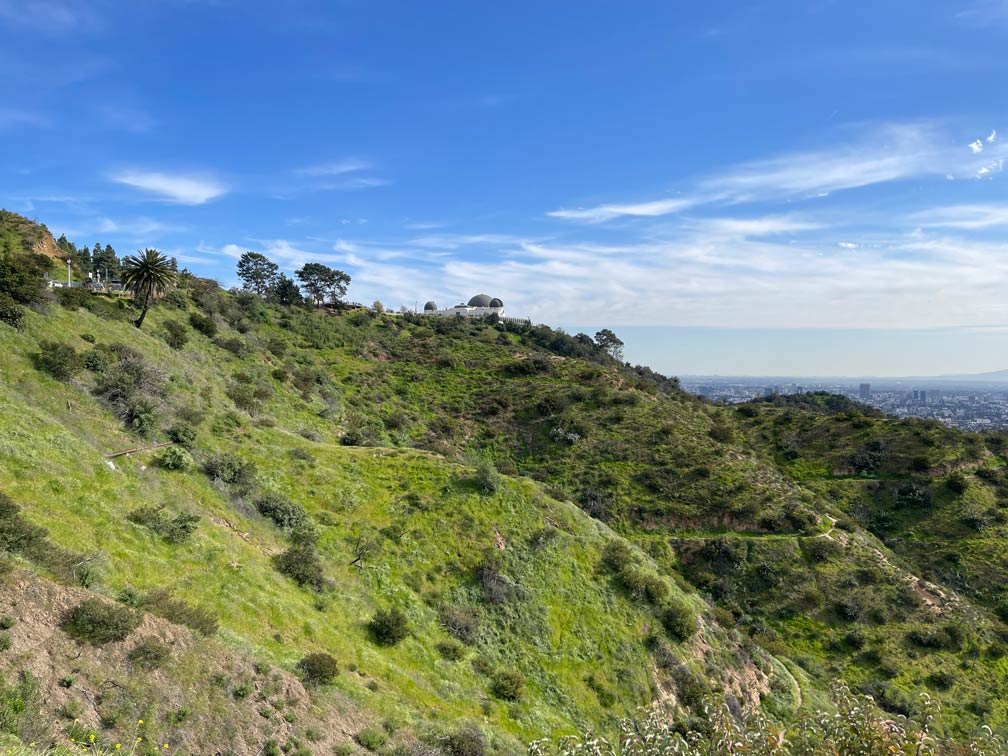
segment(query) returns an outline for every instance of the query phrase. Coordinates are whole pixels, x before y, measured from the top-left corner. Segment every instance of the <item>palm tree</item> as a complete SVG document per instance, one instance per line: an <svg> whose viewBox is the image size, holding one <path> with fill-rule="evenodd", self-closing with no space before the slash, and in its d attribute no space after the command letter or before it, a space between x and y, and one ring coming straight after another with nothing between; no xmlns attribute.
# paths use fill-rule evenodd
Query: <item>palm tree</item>
<svg viewBox="0 0 1008 756"><path fill-rule="evenodd" d="M167 257L157 250L148 248L132 256L126 257L122 262L122 286L132 293L136 302L142 299L143 307L141 315L134 323L137 328L141 327L150 305L150 301L163 293L177 282L177 274Z"/></svg>

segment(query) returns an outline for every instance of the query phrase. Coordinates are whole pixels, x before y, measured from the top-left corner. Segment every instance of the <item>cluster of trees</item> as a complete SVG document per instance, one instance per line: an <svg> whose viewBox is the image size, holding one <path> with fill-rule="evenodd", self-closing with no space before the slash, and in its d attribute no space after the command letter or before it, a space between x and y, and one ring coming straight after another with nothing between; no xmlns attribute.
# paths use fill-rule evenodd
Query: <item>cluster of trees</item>
<svg viewBox="0 0 1008 756"><path fill-rule="evenodd" d="M351 280L350 276L344 272L319 263L307 263L295 272L296 281L279 271L279 266L261 253L246 251L238 261L237 272L245 290L253 292L261 297L282 305L304 304L305 299L302 290L306 293L311 302L320 308L328 299L331 306L335 307L345 294Z"/></svg>

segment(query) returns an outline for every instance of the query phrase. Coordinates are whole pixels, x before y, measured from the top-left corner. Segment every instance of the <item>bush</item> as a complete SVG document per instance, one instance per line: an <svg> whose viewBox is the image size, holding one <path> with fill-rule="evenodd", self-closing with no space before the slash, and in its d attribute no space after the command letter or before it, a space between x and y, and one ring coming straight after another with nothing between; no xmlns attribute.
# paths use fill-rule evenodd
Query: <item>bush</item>
<svg viewBox="0 0 1008 756"><path fill-rule="evenodd" d="M190 324L194 329L208 337L213 338L217 334L218 330L216 322L210 317L199 313L191 313L189 317Z"/></svg>
<svg viewBox="0 0 1008 756"><path fill-rule="evenodd" d="M443 742L443 748L447 756L485 756L487 752L487 744L485 736L475 724L468 723L446 736Z"/></svg>
<svg viewBox="0 0 1008 756"><path fill-rule="evenodd" d="M493 695L504 700L511 701L516 701L520 700L524 691L525 681L524 677L521 673L514 670L501 670L494 675L491 688Z"/></svg>
<svg viewBox="0 0 1008 756"><path fill-rule="evenodd" d="M614 571L621 572L628 566L635 562L636 558L630 546L625 540L619 539L614 539L607 542L602 552L602 562Z"/></svg>
<svg viewBox="0 0 1008 756"><path fill-rule="evenodd" d="M493 494L500 488L502 481L501 476L494 465L490 460L481 460L477 466L475 472L477 485L480 491L486 494Z"/></svg>
<svg viewBox="0 0 1008 756"><path fill-rule="evenodd" d="M173 517L169 516L164 505L156 506L142 506L131 511L126 517L129 521L149 528L168 542L175 544L184 542L195 532L201 517L195 513L187 512L182 512Z"/></svg>
<svg viewBox="0 0 1008 756"><path fill-rule="evenodd" d="M70 310L75 310L82 307L86 307L90 302L92 295L87 289L79 287L69 288L60 288L54 289L54 293L61 306Z"/></svg>
<svg viewBox="0 0 1008 756"><path fill-rule="evenodd" d="M956 494L960 495L964 493L968 490L969 484L968 478L961 473L956 473L949 477L946 483L949 490Z"/></svg>
<svg viewBox="0 0 1008 756"><path fill-rule="evenodd" d="M190 451L194 448L197 434L196 430L193 425L185 421L180 421L171 426L167 432L168 438L183 449Z"/></svg>
<svg viewBox="0 0 1008 756"><path fill-rule="evenodd" d="M7 325L16 330L20 330L24 328L25 312L24 308L14 302L10 297L5 294L0 293L0 322Z"/></svg>
<svg viewBox="0 0 1008 756"><path fill-rule="evenodd" d="M297 669L301 674L306 684L313 685L320 685L329 684L335 678L339 671L336 659L327 653L312 653L302 658L297 665Z"/></svg>
<svg viewBox="0 0 1008 756"><path fill-rule="evenodd" d="M213 479L238 488L248 488L253 484L257 469L254 462L242 459L233 453L223 453L210 458L204 465L204 472Z"/></svg>
<svg viewBox="0 0 1008 756"><path fill-rule="evenodd" d="M11 615L4 615L0 617L0 630L8 630L12 628L16 623L14 619Z"/></svg>
<svg viewBox="0 0 1008 756"><path fill-rule="evenodd" d="M660 619L665 630L672 639L679 641L684 641L690 638L697 631L697 620L691 608L684 603L677 601L672 601L663 608Z"/></svg>
<svg viewBox="0 0 1008 756"><path fill-rule="evenodd" d="M470 646L476 642L479 632L479 619L472 610L464 607L446 606L440 610L440 624L451 636Z"/></svg>
<svg viewBox="0 0 1008 756"><path fill-rule="evenodd" d="M185 346L189 338L189 332L187 327L180 321L169 320L164 323L165 334L164 332L164 338L167 344L174 349L179 350Z"/></svg>
<svg viewBox="0 0 1008 756"><path fill-rule="evenodd" d="M389 646L397 644L408 636L410 632L407 616L399 609L394 607L387 610L381 609L376 612L369 624L369 628L375 640L380 644Z"/></svg>
<svg viewBox="0 0 1008 756"><path fill-rule="evenodd" d="M218 619L211 611L189 604L183 600L175 598L170 589L162 589L154 590L146 594L142 594L127 586L118 596L118 601L135 608L142 608L167 620L172 623L185 626L205 636L210 636L216 633L218 626Z"/></svg>
<svg viewBox="0 0 1008 756"><path fill-rule="evenodd" d="M69 345L53 341L44 341L40 343L41 351L37 358L38 366L56 379L65 381L71 378L84 368L84 357L75 349Z"/></svg>
<svg viewBox="0 0 1008 756"><path fill-rule="evenodd" d="M238 358L245 358L251 353L251 349L246 341L238 336L226 337L221 336L214 340L215 345L231 353Z"/></svg>
<svg viewBox="0 0 1008 756"><path fill-rule="evenodd" d="M449 639L444 641L439 642L436 647L441 656L446 659L452 661L459 661L465 656L466 650L463 644L457 640L453 639Z"/></svg>
<svg viewBox="0 0 1008 756"><path fill-rule="evenodd" d="M140 640L129 652L128 659L135 665L146 670L155 670L164 665L171 657L171 652L167 645L157 638L147 637Z"/></svg>
<svg viewBox="0 0 1008 756"><path fill-rule="evenodd" d="M387 735L382 731L376 728L365 728L357 733L355 736L357 743L369 751L376 752L386 744L387 740Z"/></svg>
<svg viewBox="0 0 1008 756"><path fill-rule="evenodd" d="M190 453L183 448L173 446L165 450L159 461L159 465L166 470L183 471L190 469L194 461Z"/></svg>
<svg viewBox="0 0 1008 756"><path fill-rule="evenodd" d="M132 610L95 598L88 598L79 604L64 615L61 626L66 633L75 639L97 645L101 645L111 642L124 640L140 624L140 617Z"/></svg>
<svg viewBox="0 0 1008 756"><path fill-rule="evenodd" d="M11 648L13 644L13 640L11 636L8 632L4 631L0 631L0 652L5 652Z"/></svg>
<svg viewBox="0 0 1008 756"><path fill-rule="evenodd" d="M326 582L322 563L314 545L309 543L299 543L293 545L282 553L274 557L274 563L277 570L295 581L298 585L320 591L325 587Z"/></svg>
<svg viewBox="0 0 1008 756"><path fill-rule="evenodd" d="M279 494L272 493L261 496L255 500L255 506L261 514L271 519L276 525L285 530L290 531L310 523L310 519L306 510L299 504L294 503Z"/></svg>

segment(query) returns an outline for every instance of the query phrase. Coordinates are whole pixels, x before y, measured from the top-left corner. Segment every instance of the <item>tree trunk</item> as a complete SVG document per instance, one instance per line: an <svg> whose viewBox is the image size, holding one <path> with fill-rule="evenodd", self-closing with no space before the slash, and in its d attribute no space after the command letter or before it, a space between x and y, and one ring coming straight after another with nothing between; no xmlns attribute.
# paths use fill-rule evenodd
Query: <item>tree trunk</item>
<svg viewBox="0 0 1008 756"><path fill-rule="evenodd" d="M142 327L142 324L148 311L149 307L150 294L148 293L144 300L143 308L142 312L140 316L134 323L135 327L139 329Z"/></svg>

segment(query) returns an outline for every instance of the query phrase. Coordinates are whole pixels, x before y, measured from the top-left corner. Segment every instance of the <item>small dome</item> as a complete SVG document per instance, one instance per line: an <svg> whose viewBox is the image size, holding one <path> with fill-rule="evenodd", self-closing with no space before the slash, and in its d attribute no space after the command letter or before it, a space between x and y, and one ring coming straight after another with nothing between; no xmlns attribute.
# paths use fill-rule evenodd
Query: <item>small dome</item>
<svg viewBox="0 0 1008 756"><path fill-rule="evenodd" d="M488 306L492 308L503 308L503 301L498 298L492 298Z"/></svg>
<svg viewBox="0 0 1008 756"><path fill-rule="evenodd" d="M489 307L492 300L490 296L485 294L478 294L470 299L467 306L476 307Z"/></svg>
<svg viewBox="0 0 1008 756"><path fill-rule="evenodd" d="M424 306L424 311L435 311L438 309L436 303L433 301L427 301Z"/></svg>

